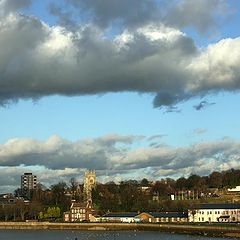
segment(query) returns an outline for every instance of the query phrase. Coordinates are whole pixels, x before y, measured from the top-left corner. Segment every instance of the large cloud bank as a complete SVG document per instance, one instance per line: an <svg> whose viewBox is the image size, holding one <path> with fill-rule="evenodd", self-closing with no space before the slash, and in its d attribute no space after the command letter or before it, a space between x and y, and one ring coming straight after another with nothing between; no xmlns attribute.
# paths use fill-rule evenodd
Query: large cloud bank
<svg viewBox="0 0 240 240"><path fill-rule="evenodd" d="M39 141L32 139L12 139L0 145L1 182L2 188L7 187L10 185L17 186L20 180L16 176L20 176L23 172L31 170L39 176L39 181L47 185L55 183L62 179L68 181L72 177L81 178L85 169L95 169L97 173L99 181L118 180L133 178L134 179L141 179L145 177L156 180L166 177L179 177L183 175L187 176L192 173L203 175L215 170L221 171L240 167L239 157L240 155L240 142L237 140L226 138L216 141L201 142L187 147L173 147L163 144L161 139L154 136L149 138L142 136L125 136L112 134L97 138L85 139L73 142L61 138L57 136L53 136L45 141ZM142 147L136 147L136 143L140 144Z"/></svg>
<svg viewBox="0 0 240 240"><path fill-rule="evenodd" d="M28 6L32 2L25 0L0 0L0 104L4 104L21 99L29 98L36 99L46 96L58 94L67 96L129 91L156 94L153 103L155 107L165 106L170 107L194 97L202 97L208 94L223 91L238 91L240 87L240 38L230 39L223 39L202 49L198 48L192 39L183 32L181 28L191 26L195 28L201 33L206 32L216 25L216 16L228 11L226 1L219 0L209 1L194 1L182 0L171 4L166 1L159 2L152 0L125 1L109 0L100 1L95 0L83 1L66 1L66 10L57 5L52 4L49 6L50 12L58 17L59 25L50 26L38 19L31 16L22 15L18 13L19 9ZM79 20L74 22L73 17Z"/></svg>

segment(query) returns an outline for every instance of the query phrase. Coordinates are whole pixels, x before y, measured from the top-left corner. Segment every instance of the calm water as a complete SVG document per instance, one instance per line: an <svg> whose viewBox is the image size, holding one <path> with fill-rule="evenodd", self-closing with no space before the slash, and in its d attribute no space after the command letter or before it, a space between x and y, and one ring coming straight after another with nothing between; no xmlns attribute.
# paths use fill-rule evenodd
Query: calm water
<svg viewBox="0 0 240 240"><path fill-rule="evenodd" d="M144 232L124 231L118 232L106 231L100 232L102 231L83 231L49 230L29 230L25 231L13 230L0 230L0 240L76 240L74 239L81 240L193 240L198 240L196 239L203 240L222 240L228 238L218 238L204 237L184 235L173 234L169 233L153 232Z"/></svg>

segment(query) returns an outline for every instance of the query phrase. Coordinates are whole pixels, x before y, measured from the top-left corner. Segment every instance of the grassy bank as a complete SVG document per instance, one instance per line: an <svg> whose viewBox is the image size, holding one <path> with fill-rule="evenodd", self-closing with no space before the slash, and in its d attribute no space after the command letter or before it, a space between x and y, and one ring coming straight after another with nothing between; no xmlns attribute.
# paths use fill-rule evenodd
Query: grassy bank
<svg viewBox="0 0 240 240"><path fill-rule="evenodd" d="M0 222L0 229L23 230L29 229L36 230L42 229L57 230L104 230L119 231L124 230L147 231L160 231L181 233L192 234L204 235L215 236L219 236L240 237L240 226L235 226L223 225L219 226L215 225L193 225L185 224L187 225L177 224L138 224L134 223L130 224L118 223L60 223L38 222Z"/></svg>

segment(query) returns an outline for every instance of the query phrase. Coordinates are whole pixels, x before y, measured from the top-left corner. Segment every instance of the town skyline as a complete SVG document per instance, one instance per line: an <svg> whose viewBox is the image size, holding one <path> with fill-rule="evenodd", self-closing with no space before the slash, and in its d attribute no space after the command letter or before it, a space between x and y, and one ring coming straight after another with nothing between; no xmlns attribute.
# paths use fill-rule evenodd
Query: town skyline
<svg viewBox="0 0 240 240"><path fill-rule="evenodd" d="M239 70L240 60L240 31L238 26L240 21L240 2L232 0L180 0L176 1L156 0L106 0L99 5L97 0L88 1L62 0L33 1L29 0L0 0L0 192L10 192L18 187L19 177L25 172L32 172L40 177L39 182L55 184L59 180L66 181L73 177L81 179L86 169L95 169L100 182L119 181L130 179L154 179L188 177L192 174L204 176L214 171L222 171L240 168L240 114L238 110L240 78Z"/></svg>

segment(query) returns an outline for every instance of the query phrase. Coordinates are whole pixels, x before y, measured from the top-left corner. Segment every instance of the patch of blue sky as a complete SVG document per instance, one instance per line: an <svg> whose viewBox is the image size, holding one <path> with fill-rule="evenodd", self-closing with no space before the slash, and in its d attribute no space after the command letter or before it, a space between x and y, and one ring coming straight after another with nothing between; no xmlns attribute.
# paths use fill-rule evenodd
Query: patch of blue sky
<svg viewBox="0 0 240 240"><path fill-rule="evenodd" d="M235 107L240 98L240 94L233 94L227 93L205 98L210 102L217 103L199 111L193 110L193 106L200 102L200 99L195 99L178 105L181 113L164 113L164 110L154 109L152 106L152 96L148 94L141 95L133 93L117 93L100 96L68 97L59 96L47 97L40 100L35 104L30 101L21 101L6 108L0 108L0 116L1 120L4 124L0 126L0 142L3 143L9 139L14 138L23 138L27 137L40 140L44 140L53 135L58 135L63 138L74 141L84 138L94 137L98 137L109 134L132 135L144 136L148 137L156 134L165 135L159 142L173 146L185 146L203 140L213 140L220 139L226 136L237 139L239 139L240 122L239 122L240 114ZM198 135L193 133L194 129L200 129L206 129L206 133ZM147 143L136 143L138 145Z"/></svg>
<svg viewBox="0 0 240 240"><path fill-rule="evenodd" d="M46 97L40 100L35 104L30 101L21 101L6 108L0 108L0 116L1 120L4 124L0 126L0 142L3 143L11 138L18 137L29 137L44 140L50 136L56 134L64 138L75 141L82 138L91 137L97 137L111 133L126 135L140 135L149 136L159 134L167 135L160 142L175 146L182 146L194 143L200 140L215 140L227 136L235 138L239 138L238 133L240 129L239 119L240 115L235 107L240 98L240 94L225 93L205 98L211 102L217 103L201 111L194 111L193 106L200 102L200 99L191 100L178 105L182 113L164 113L165 109L154 109L152 106L152 94L122 93L110 93L102 96L65 97L61 96ZM231 8L234 12L230 14L226 22L219 21L218 30L221 38L236 37L240 35L239 28L240 16L239 12L240 8L240 1L230 0ZM57 19L48 13L47 8L50 1L33 1L32 6L21 11L25 14L32 15L42 20L51 26L56 24ZM191 28L187 28L183 30L188 35L193 38L197 46L202 47L206 47L209 43L217 41L219 37L211 38L207 35L201 35ZM117 23L120 25L110 27L105 33L107 38L112 38L118 33L121 28L121 23ZM206 129L205 133L200 135L192 134L193 130L199 128ZM64 2L55 0L51 2L62 5ZM85 19L87 22L87 15Z"/></svg>
<svg viewBox="0 0 240 240"><path fill-rule="evenodd" d="M228 5L227 12L220 14L216 15L215 18L215 24L210 27L209 30L204 33L201 33L194 28L190 26L186 27L182 30L186 35L192 38L197 46L201 48L204 48L211 44L215 43L222 39L227 38L236 38L240 36L240 30L239 26L240 18L240 1L232 0L230 0L226 2Z"/></svg>
<svg viewBox="0 0 240 240"><path fill-rule="evenodd" d="M36 0L34 2L33 0L31 6L21 10L21 13L28 16L32 16L39 19L44 22L48 24L50 26L52 26L56 24L56 19L52 14L51 16L47 10L49 2L50 1L46 1ZM57 2L56 0L54 1Z"/></svg>

